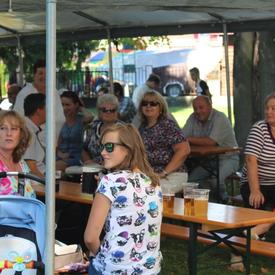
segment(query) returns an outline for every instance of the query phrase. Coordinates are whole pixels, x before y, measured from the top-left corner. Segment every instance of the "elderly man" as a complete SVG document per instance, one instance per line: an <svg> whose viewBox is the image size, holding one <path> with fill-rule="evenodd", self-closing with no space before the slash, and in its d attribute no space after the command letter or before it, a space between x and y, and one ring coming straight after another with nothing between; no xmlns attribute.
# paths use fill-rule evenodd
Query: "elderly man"
<svg viewBox="0 0 275 275"><path fill-rule="evenodd" d="M224 147L233 147L238 146L235 137L234 131L227 117L222 113L212 108L212 104L208 96L198 96L193 101L193 107L194 111L188 119L183 129L183 133L191 145L204 146L212 146L216 145ZM220 156L219 178L220 186L220 197L225 203L228 199L224 181L226 177L239 169L239 157L237 153L232 153ZM210 176L210 173L201 166L198 166L190 171L189 182L197 181L202 184L204 179ZM210 165L215 169L215 164L210 161Z"/></svg>

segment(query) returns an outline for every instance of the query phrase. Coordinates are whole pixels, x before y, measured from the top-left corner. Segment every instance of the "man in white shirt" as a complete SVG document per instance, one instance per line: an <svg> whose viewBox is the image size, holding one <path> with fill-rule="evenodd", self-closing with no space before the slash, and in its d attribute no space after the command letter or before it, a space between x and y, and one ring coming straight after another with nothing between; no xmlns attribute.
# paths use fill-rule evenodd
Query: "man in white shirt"
<svg viewBox="0 0 275 275"><path fill-rule="evenodd" d="M32 173L40 177L44 177L45 169L45 148L43 144L40 136L42 132L40 126L44 124L46 119L45 104L45 95L40 93L36 94L31 94L26 97L24 101L25 120L28 128L31 133L31 140L29 145L23 157L27 163Z"/></svg>
<svg viewBox="0 0 275 275"><path fill-rule="evenodd" d="M24 99L30 94L36 94L38 93L45 94L46 90L46 64L45 60L42 59L37 61L34 65L34 72L33 83L27 83L25 87L18 93L13 109L19 113L24 116ZM59 94L55 90L56 117L56 140L57 140L61 129L65 121L64 113ZM45 126L43 125L41 126L44 137L43 140L45 137Z"/></svg>
<svg viewBox="0 0 275 275"><path fill-rule="evenodd" d="M13 105L15 102L17 95L21 89L21 87L17 84L11 84L8 88L7 95L8 97L2 101L0 105L0 109L5 110L9 110L13 109Z"/></svg>

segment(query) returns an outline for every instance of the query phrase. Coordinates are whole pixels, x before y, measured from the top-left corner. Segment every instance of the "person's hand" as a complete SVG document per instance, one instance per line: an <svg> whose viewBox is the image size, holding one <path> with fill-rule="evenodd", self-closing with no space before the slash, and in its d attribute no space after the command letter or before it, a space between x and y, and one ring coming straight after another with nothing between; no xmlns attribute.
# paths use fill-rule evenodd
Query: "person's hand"
<svg viewBox="0 0 275 275"><path fill-rule="evenodd" d="M166 173L168 172L163 171L160 173L158 173L158 176L161 178L166 178L168 174Z"/></svg>
<svg viewBox="0 0 275 275"><path fill-rule="evenodd" d="M258 191L251 191L249 198L249 203L252 207L257 208L259 208L264 202L264 197L260 190L256 190Z"/></svg>
<svg viewBox="0 0 275 275"><path fill-rule="evenodd" d="M65 160L69 158L70 154L66 152L63 152L59 150L57 152L57 156L61 159L65 159Z"/></svg>

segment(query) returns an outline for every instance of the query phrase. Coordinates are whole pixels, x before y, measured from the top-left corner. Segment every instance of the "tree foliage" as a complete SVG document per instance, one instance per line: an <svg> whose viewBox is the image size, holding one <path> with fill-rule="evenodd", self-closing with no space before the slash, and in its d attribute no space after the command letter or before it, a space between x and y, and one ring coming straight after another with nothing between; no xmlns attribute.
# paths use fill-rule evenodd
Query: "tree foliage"
<svg viewBox="0 0 275 275"><path fill-rule="evenodd" d="M96 49L100 41L76 41L74 42L58 42L56 48L56 65L58 70L71 69L75 69L79 70L81 68L81 64L89 55L91 51ZM46 57L46 49L45 45L41 44L42 45L34 45L22 46L22 50L24 59L24 72L28 81L31 80L33 64L39 59ZM18 66L18 51L16 47L2 47L0 50L0 58L2 59L6 66L7 73L12 74L15 72Z"/></svg>
<svg viewBox="0 0 275 275"><path fill-rule="evenodd" d="M57 42L56 51L57 51L56 58L56 66L59 71L67 70L70 69L81 70L81 65L90 54L91 51L101 48L102 49L107 50L108 44L108 40L97 41L99 40L85 40L87 41ZM165 45L169 44L169 38L166 36L159 36L157 37L147 37L125 38L114 39L112 43L116 46L117 50L123 49L142 50L146 49L150 45ZM46 57L46 46L43 44L39 45L32 45L22 46L24 73L27 81L31 81L33 64L39 59ZM19 64L18 51L17 47L0 47L0 57L6 66L7 73L10 75L14 75Z"/></svg>

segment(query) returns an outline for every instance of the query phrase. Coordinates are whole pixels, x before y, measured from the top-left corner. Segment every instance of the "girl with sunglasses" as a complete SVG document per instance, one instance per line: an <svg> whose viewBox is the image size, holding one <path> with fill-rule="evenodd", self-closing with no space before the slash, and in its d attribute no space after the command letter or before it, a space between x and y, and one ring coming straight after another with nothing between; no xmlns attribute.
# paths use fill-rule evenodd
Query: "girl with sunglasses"
<svg viewBox="0 0 275 275"><path fill-rule="evenodd" d="M84 236L85 242L90 251L91 259L89 271L89 275L106 274L142 274L146 275L159 274L161 257L160 246L160 229L162 217L162 194L160 189L158 176L154 173L147 160L146 153L142 140L137 130L131 124L117 124L106 129L103 133L101 139L101 153L104 160L104 167L110 172L101 178L95 196ZM100 242L100 234L103 228L105 223L105 236L102 242Z"/></svg>
<svg viewBox="0 0 275 275"><path fill-rule="evenodd" d="M168 108L165 100L158 92L152 91L147 91L144 95L139 106L139 112L141 119L141 126L139 127L139 131L144 142L148 157L148 159L155 172L159 174L160 178L166 178L171 172L185 172L184 162L190 151L189 144L177 124L168 113ZM175 192L179 192L179 190L175 190ZM186 178L187 180L187 173Z"/></svg>
<svg viewBox="0 0 275 275"><path fill-rule="evenodd" d="M90 125L84 132L84 141L82 153L82 159L85 164L94 163L102 164L103 159L102 158L100 149L99 149L101 133L107 128L117 123L122 123L118 118L118 108L119 104L118 100L115 95L111 94L105 94L97 98L97 104L98 116Z"/></svg>

